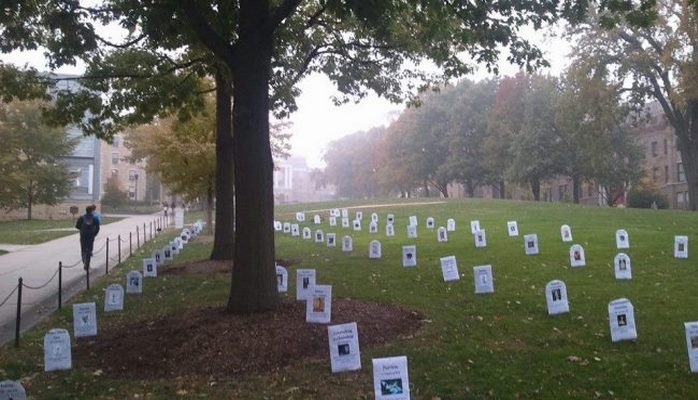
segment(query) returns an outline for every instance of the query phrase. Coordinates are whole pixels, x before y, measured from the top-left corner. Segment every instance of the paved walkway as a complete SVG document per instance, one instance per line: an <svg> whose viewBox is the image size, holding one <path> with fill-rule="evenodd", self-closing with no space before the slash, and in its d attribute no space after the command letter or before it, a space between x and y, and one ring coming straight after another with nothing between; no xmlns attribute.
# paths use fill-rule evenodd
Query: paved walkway
<svg viewBox="0 0 698 400"><path fill-rule="evenodd" d="M10 252L0 256L0 343L14 338L17 303L17 294L18 278L23 278L24 287L22 291L22 330L29 328L43 316L57 308L58 281L57 276L59 261L63 264L62 277L64 292L63 301L84 286L85 272L80 261L80 252L79 235L76 230L75 234L36 245L3 245L2 248ZM131 232L133 251L137 249L136 228L138 226L140 245L144 243L143 229L145 223L147 239L151 239L151 224L154 238L157 220L163 216L159 213L151 215L129 216L123 220L103 225L95 241L95 249L90 272L91 278L104 275L106 260L106 242L109 238L110 255L109 267L116 266L118 259L118 235L121 235L122 247L122 262L129 256L129 232Z"/></svg>

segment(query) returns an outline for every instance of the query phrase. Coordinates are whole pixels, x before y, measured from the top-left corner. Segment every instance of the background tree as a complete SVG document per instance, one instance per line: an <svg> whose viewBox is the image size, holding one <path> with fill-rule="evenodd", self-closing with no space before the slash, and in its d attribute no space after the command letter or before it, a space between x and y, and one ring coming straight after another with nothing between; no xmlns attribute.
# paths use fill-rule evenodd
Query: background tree
<svg viewBox="0 0 698 400"><path fill-rule="evenodd" d="M70 139L65 128L51 127L42 123L41 103L37 101L16 101L0 106L0 142L2 146L0 153L1 188L0 197L0 207L11 210L22 208L27 208L27 219L32 219L32 207L37 204L56 205L71 192L73 176L61 159L70 155L75 144L75 140Z"/></svg>
<svg viewBox="0 0 698 400"><path fill-rule="evenodd" d="M109 207L117 208L121 207L127 204L129 200L127 191L121 189L121 184L119 178L116 176L111 176L106 181L104 193L101 199L102 205L111 206Z"/></svg>
<svg viewBox="0 0 698 400"><path fill-rule="evenodd" d="M377 170L378 166L376 152L377 145L381 140L384 133L384 128L375 128L368 131L351 134L330 143L323 157L327 165L325 169L325 179L337 187L337 195L344 198L369 198L374 197L378 194L379 188Z"/></svg>

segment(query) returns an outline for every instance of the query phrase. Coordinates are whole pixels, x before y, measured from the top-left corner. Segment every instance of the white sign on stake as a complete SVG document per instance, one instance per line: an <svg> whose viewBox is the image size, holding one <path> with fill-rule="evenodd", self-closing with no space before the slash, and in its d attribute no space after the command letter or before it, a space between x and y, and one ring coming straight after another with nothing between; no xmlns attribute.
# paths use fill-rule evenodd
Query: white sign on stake
<svg viewBox="0 0 698 400"><path fill-rule="evenodd" d="M437 241L441 243L442 242L448 242L448 234L446 228L442 227L439 227L437 231Z"/></svg>
<svg viewBox="0 0 698 400"><path fill-rule="evenodd" d="M315 233L315 243L324 243L324 234L322 230L316 230Z"/></svg>
<svg viewBox="0 0 698 400"><path fill-rule="evenodd" d="M480 230L474 233L475 248L485 248L486 246L486 234L485 230Z"/></svg>
<svg viewBox="0 0 698 400"><path fill-rule="evenodd" d="M327 247L336 247L336 234L334 233L328 233L327 236Z"/></svg>
<svg viewBox="0 0 698 400"><path fill-rule="evenodd" d="M333 216L332 215L329 219L329 224L332 228L333 227L337 226L337 217Z"/></svg>
<svg viewBox="0 0 698 400"><path fill-rule="evenodd" d="M93 302L88 303L79 303L73 304L73 319L74 337L96 336L97 334L96 304Z"/></svg>
<svg viewBox="0 0 698 400"><path fill-rule="evenodd" d="M369 233L377 233L378 231L378 226L377 222L373 221L371 221L369 225Z"/></svg>
<svg viewBox="0 0 698 400"><path fill-rule="evenodd" d="M440 260L443 278L445 282L459 280L460 278L457 266L456 257L454 256L449 256L445 257L441 257Z"/></svg>
<svg viewBox="0 0 698 400"><path fill-rule="evenodd" d="M372 222L376 222L376 224L379 220L379 217L377 213L372 213L371 216L371 220Z"/></svg>
<svg viewBox="0 0 698 400"><path fill-rule="evenodd" d="M633 340L637 338L637 334L634 316L634 310L630 301L625 298L620 298L610 302L608 305L609 320L612 342L616 342L624 340Z"/></svg>
<svg viewBox="0 0 698 400"><path fill-rule="evenodd" d="M303 239L308 240L312 238L312 233L310 228L308 227L304 227L302 231L302 235Z"/></svg>
<svg viewBox="0 0 698 400"><path fill-rule="evenodd" d="M566 286L564 282L560 280L553 280L548 282L545 289L548 314L553 315L569 312L569 305Z"/></svg>
<svg viewBox="0 0 698 400"><path fill-rule="evenodd" d="M361 364L358 334L358 330L356 322L352 322L339 325L328 326L328 335L329 349L331 365L331 369L333 373L348 371L353 371L361 369Z"/></svg>
<svg viewBox="0 0 698 400"><path fill-rule="evenodd" d="M472 220L471 222L470 220L471 232L473 234L477 233L476 232L481 230L479 220Z"/></svg>
<svg viewBox="0 0 698 400"><path fill-rule="evenodd" d="M630 248L629 237L628 232L624 229L618 229L616 232L616 243L617 249L626 249Z"/></svg>
<svg viewBox="0 0 698 400"><path fill-rule="evenodd" d="M124 291L123 287L119 284L110 284L105 291L104 312L118 311L123 310L124 296Z"/></svg>
<svg viewBox="0 0 698 400"><path fill-rule="evenodd" d="M688 251L687 247L688 243L688 237L681 235L676 235L674 242L674 258L688 258Z"/></svg>
<svg viewBox="0 0 698 400"><path fill-rule="evenodd" d="M152 258L156 266L157 265L161 265L164 261L164 257L161 249L155 249L152 254Z"/></svg>
<svg viewBox="0 0 698 400"><path fill-rule="evenodd" d="M313 218L314 224L321 224L322 222L320 215L316 214L315 214Z"/></svg>
<svg viewBox="0 0 698 400"><path fill-rule="evenodd" d="M340 209L336 208L330 211L330 215L335 217L337 218L341 218L341 214Z"/></svg>
<svg viewBox="0 0 698 400"><path fill-rule="evenodd" d="M127 283L126 284L126 294L142 294L143 286L143 279L142 274L138 271L132 270L127 273L126 278Z"/></svg>
<svg viewBox="0 0 698 400"><path fill-rule="evenodd" d="M519 235L517 221L508 221L507 224L507 228L508 234L510 237L514 237Z"/></svg>
<svg viewBox="0 0 698 400"><path fill-rule="evenodd" d="M562 224L560 228L561 238L563 242L570 242L573 240L570 226L566 224Z"/></svg>
<svg viewBox="0 0 698 400"><path fill-rule="evenodd" d="M347 218L342 218L341 220L341 224L342 228L349 228L350 226L349 219Z"/></svg>
<svg viewBox="0 0 698 400"><path fill-rule="evenodd" d="M352 252L353 250L353 241L351 237L349 236L344 236L342 242L342 251L345 252Z"/></svg>
<svg viewBox="0 0 698 400"><path fill-rule="evenodd" d="M44 338L44 368L45 372L60 370L68 370L72 368L72 364L71 343L68 331L64 329L56 328L48 331Z"/></svg>
<svg viewBox="0 0 698 400"><path fill-rule="evenodd" d="M353 223L353 230L356 231L361 231L361 221L359 220L354 220Z"/></svg>
<svg viewBox="0 0 698 400"><path fill-rule="evenodd" d="M433 229L435 226L435 222L433 217L428 217L426 220L426 225L427 229Z"/></svg>
<svg viewBox="0 0 698 400"><path fill-rule="evenodd" d="M415 215L409 217L409 226L418 226L418 220L417 216L413 216Z"/></svg>
<svg viewBox="0 0 698 400"><path fill-rule="evenodd" d="M0 400L27 400L26 392L23 386L18 382L13 381L9 380L5 380L0 383Z"/></svg>
<svg viewBox="0 0 698 400"><path fill-rule="evenodd" d="M529 234L524 235L524 239L525 255L535 255L539 254L538 241L537 234Z"/></svg>
<svg viewBox="0 0 698 400"><path fill-rule="evenodd" d="M279 221L274 221L274 227L275 231L281 231L283 228L283 226L281 222Z"/></svg>
<svg viewBox="0 0 698 400"><path fill-rule="evenodd" d="M143 276L146 277L157 277L157 264L153 258L146 258L142 260L143 264Z"/></svg>
<svg viewBox="0 0 698 400"><path fill-rule="evenodd" d="M388 223L387 225L386 223L386 236L391 237L395 235L394 229L394 225L392 223Z"/></svg>
<svg viewBox="0 0 698 400"><path fill-rule="evenodd" d="M299 224L292 224L291 227L291 233L292 237L296 237L300 236L300 229Z"/></svg>
<svg viewBox="0 0 698 400"><path fill-rule="evenodd" d="M456 224L455 219L451 218L450 217L447 221L447 225L446 227L447 231L452 232L456 230Z"/></svg>
<svg viewBox="0 0 698 400"><path fill-rule="evenodd" d="M482 265L473 267L475 290L475 294L489 293L494 293L493 278L492 269L491 265Z"/></svg>
<svg viewBox="0 0 698 400"><path fill-rule="evenodd" d="M301 212L297 212L296 215L296 220L299 222L304 222L305 220L305 213Z"/></svg>
<svg viewBox="0 0 698 400"><path fill-rule="evenodd" d="M288 273L286 268L282 266L276 265L277 284L277 288L278 292L283 293L288 291Z"/></svg>
<svg viewBox="0 0 698 400"><path fill-rule="evenodd" d="M378 240L374 240L370 242L369 247L369 258L372 259L378 259L382 257L381 244Z"/></svg>
<svg viewBox="0 0 698 400"><path fill-rule="evenodd" d="M407 356L398 356L400 357L376 358L372 359L374 388L375 400L410 400L410 387L408 373Z"/></svg>
<svg viewBox="0 0 698 400"><path fill-rule="evenodd" d="M416 267L417 265L416 245L402 245L402 263L403 267Z"/></svg>
<svg viewBox="0 0 698 400"><path fill-rule="evenodd" d="M614 259L614 264L615 278L618 280L626 279L628 280L632 279L632 275L631 262L630 258L627 254L623 253L618 253Z"/></svg>
<svg viewBox="0 0 698 400"><path fill-rule="evenodd" d="M585 254L584 250L582 246L578 244L575 244L570 247L569 251L570 263L571 267L581 267L586 265L585 258Z"/></svg>
<svg viewBox="0 0 698 400"><path fill-rule="evenodd" d="M363 215L362 211L356 211L355 216L355 220L357 220L361 221L363 219Z"/></svg>
<svg viewBox="0 0 698 400"><path fill-rule="evenodd" d="M418 237L417 232L417 226L415 225L408 225L407 228L407 237L413 239Z"/></svg>
<svg viewBox="0 0 698 400"><path fill-rule="evenodd" d="M306 299L306 322L311 323L328 323L331 321L332 285L315 285L310 290Z"/></svg>
<svg viewBox="0 0 698 400"><path fill-rule="evenodd" d="M173 259L171 249L169 245L167 245L162 248L163 255L163 259L164 261L168 261Z"/></svg>
<svg viewBox="0 0 698 400"><path fill-rule="evenodd" d="M283 232L286 233L290 233L291 229L291 225L290 222L284 222L283 225Z"/></svg>
<svg viewBox="0 0 698 400"><path fill-rule="evenodd" d="M386 222L389 224L394 224L395 220L395 218L394 214L390 213L392 214L387 214Z"/></svg>
<svg viewBox="0 0 698 400"><path fill-rule="evenodd" d="M684 323L685 328L686 342L688 354L689 361L690 371L694 373L698 372L698 320L693 322L688 322Z"/></svg>
<svg viewBox="0 0 698 400"><path fill-rule="evenodd" d="M298 269L296 272L296 300L305 300L310 292L311 288L315 286L316 280L316 273L315 269Z"/></svg>
<svg viewBox="0 0 698 400"><path fill-rule="evenodd" d="M344 218L349 218L349 210L347 208L343 208L342 210L341 208L341 217Z"/></svg>

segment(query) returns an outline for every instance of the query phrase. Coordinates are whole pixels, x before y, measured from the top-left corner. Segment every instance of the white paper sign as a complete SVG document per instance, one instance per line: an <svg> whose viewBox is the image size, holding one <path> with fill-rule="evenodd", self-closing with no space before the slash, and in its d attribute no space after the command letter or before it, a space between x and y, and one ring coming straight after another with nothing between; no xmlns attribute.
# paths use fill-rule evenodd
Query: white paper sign
<svg viewBox="0 0 698 400"><path fill-rule="evenodd" d="M564 225L561 225L560 230L561 238L563 242L570 242L573 240L570 226L566 224L562 224Z"/></svg>
<svg viewBox="0 0 698 400"><path fill-rule="evenodd" d="M276 265L277 287L278 292L283 293L288 291L288 273L286 268L282 266Z"/></svg>
<svg viewBox="0 0 698 400"><path fill-rule="evenodd" d="M369 243L369 258L372 259L378 259L382 257L381 244L378 240L374 240Z"/></svg>
<svg viewBox="0 0 698 400"><path fill-rule="evenodd" d="M390 213L392 214L387 214L386 222L389 224L394 224L395 220L395 218L394 214Z"/></svg>
<svg viewBox="0 0 698 400"><path fill-rule="evenodd" d="M180 251L183 249L184 245L180 237L175 237L177 238L174 238L175 245L177 246L177 250Z"/></svg>
<svg viewBox="0 0 698 400"><path fill-rule="evenodd" d="M403 245L402 248L402 263L403 267L415 267L417 264L416 245Z"/></svg>
<svg viewBox="0 0 698 400"><path fill-rule="evenodd" d="M73 318L74 336L76 337L97 336L96 304L93 302L88 303L79 303L73 304Z"/></svg>
<svg viewBox="0 0 698 400"><path fill-rule="evenodd" d="M442 242L448 242L448 234L446 228L442 227L439 227L437 231L437 241L441 243Z"/></svg>
<svg viewBox="0 0 698 400"><path fill-rule="evenodd" d="M394 225L392 223L388 223L386 226L386 236L391 237L395 235L394 229Z"/></svg>
<svg viewBox="0 0 698 400"><path fill-rule="evenodd" d="M415 225L408 225L407 228L407 237L412 239L417 238L417 226Z"/></svg>
<svg viewBox="0 0 698 400"><path fill-rule="evenodd" d="M118 284L110 284L105 291L104 312L118 311L123 310L124 296L124 290L122 286Z"/></svg>
<svg viewBox="0 0 698 400"><path fill-rule="evenodd" d="M291 234L293 237L297 237L300 236L300 229L299 224L292 224L291 227Z"/></svg>
<svg viewBox="0 0 698 400"><path fill-rule="evenodd" d="M331 319L332 287L331 285L315 285L310 290L306 299L306 322L311 323L329 323Z"/></svg>
<svg viewBox="0 0 698 400"><path fill-rule="evenodd" d="M559 280L554 280L547 283L545 291L546 295L546 300L548 312L549 315L554 315L569 312L569 305L566 286L564 282Z"/></svg>
<svg viewBox="0 0 698 400"><path fill-rule="evenodd" d="M315 286L316 280L316 271L313 269L298 269L296 272L296 300L305 300L310 292L311 288Z"/></svg>
<svg viewBox="0 0 698 400"><path fill-rule="evenodd" d="M455 219L451 218L447 220L447 225L446 227L447 231L452 232L456 230L456 224Z"/></svg>
<svg viewBox="0 0 698 400"><path fill-rule="evenodd" d="M417 226L418 224L418 220L417 216L413 216L415 215L409 217L409 224L407 225L413 226Z"/></svg>
<svg viewBox="0 0 698 400"><path fill-rule="evenodd" d="M299 222L304 222L305 220L305 213L301 212L297 212L296 215L296 220Z"/></svg>
<svg viewBox="0 0 698 400"><path fill-rule="evenodd" d="M72 358L70 336L67 330L58 328L49 330L44 337L44 368L45 372L60 370L67 370L72 368Z"/></svg>
<svg viewBox="0 0 698 400"><path fill-rule="evenodd" d="M361 221L359 220L354 220L353 223L353 230L356 231L361 231Z"/></svg>
<svg viewBox="0 0 698 400"><path fill-rule="evenodd" d="M349 210L347 208L343 208L342 210L341 208L341 217L344 218L349 218Z"/></svg>
<svg viewBox="0 0 698 400"><path fill-rule="evenodd" d="M329 349L331 365L331 369L333 373L348 371L353 371L361 369L361 364L358 334L358 330L356 322L343 324L328 326L328 335Z"/></svg>
<svg viewBox="0 0 698 400"><path fill-rule="evenodd" d="M634 316L634 310L630 301L624 297L610 302L608 306L609 320L612 342L616 342L624 340L633 340L637 338L637 334Z"/></svg>
<svg viewBox="0 0 698 400"><path fill-rule="evenodd" d="M630 248L629 237L627 231L623 229L618 229L616 232L616 243L617 249L626 249Z"/></svg>
<svg viewBox="0 0 698 400"><path fill-rule="evenodd" d="M508 221L507 224L507 228L508 234L510 237L514 237L519 235L517 221Z"/></svg>
<svg viewBox="0 0 698 400"><path fill-rule="evenodd" d="M446 282L450 281L459 280L460 278L457 266L456 257L454 256L448 256L446 257L441 257L440 260L443 278Z"/></svg>
<svg viewBox="0 0 698 400"><path fill-rule="evenodd" d="M363 219L363 215L362 211L356 211L355 216L355 220L357 220L361 221Z"/></svg>
<svg viewBox="0 0 698 400"><path fill-rule="evenodd" d="M171 251L173 255L173 256L179 254L179 249L178 245L175 241L171 241L170 244Z"/></svg>
<svg viewBox="0 0 698 400"><path fill-rule="evenodd" d="M312 238L312 232L310 228L308 227L304 227L302 231L302 235L303 239L308 240Z"/></svg>
<svg viewBox="0 0 698 400"><path fill-rule="evenodd" d="M372 359L374 388L375 400L410 400L410 387L408 374L407 357L403 356L398 357L378 358Z"/></svg>
<svg viewBox="0 0 698 400"><path fill-rule="evenodd" d="M631 262L630 258L627 254L623 253L618 253L614 259L614 264L615 278L619 280L625 279L627 280L632 279L632 273Z"/></svg>
<svg viewBox="0 0 698 400"><path fill-rule="evenodd" d="M475 247L478 248L485 248L486 246L486 234L485 230L481 230L477 231L473 234L474 236Z"/></svg>
<svg viewBox="0 0 698 400"><path fill-rule="evenodd" d="M337 217L335 218L340 218L341 216L341 214L340 209L336 208L330 210L330 216Z"/></svg>
<svg viewBox="0 0 698 400"><path fill-rule="evenodd" d="M324 234L322 230L316 230L315 233L315 243L324 243Z"/></svg>
<svg viewBox="0 0 698 400"><path fill-rule="evenodd" d="M525 255L535 255L539 254L538 241L537 234L529 234L524 235L524 239Z"/></svg>
<svg viewBox="0 0 698 400"><path fill-rule="evenodd" d="M570 263L571 267L581 267L586 265L585 258L585 253L583 248L580 244L575 244L570 247L569 252Z"/></svg>
<svg viewBox="0 0 698 400"><path fill-rule="evenodd" d="M378 231L378 226L377 222L373 221L369 223L369 233L377 233Z"/></svg>
<svg viewBox="0 0 698 400"><path fill-rule="evenodd" d="M142 274L138 271L132 270L127 273L126 278L126 294L142 294L143 279Z"/></svg>
<svg viewBox="0 0 698 400"><path fill-rule="evenodd" d="M688 236L677 235L679 236L675 236L674 247L674 258L688 258L688 251L687 247L688 243Z"/></svg>
<svg viewBox="0 0 698 400"><path fill-rule="evenodd" d="M376 224L379 220L379 217L377 213L372 213L371 216L371 220L372 222L376 222Z"/></svg>
<svg viewBox="0 0 698 400"><path fill-rule="evenodd" d="M435 226L435 222L433 217L428 217L426 220L426 225L427 229L433 229Z"/></svg>
<svg viewBox="0 0 698 400"><path fill-rule="evenodd" d="M684 323L685 328L686 342L688 354L690 369L691 372L698 372L698 320L693 322L688 322Z"/></svg>
<svg viewBox="0 0 698 400"><path fill-rule="evenodd" d="M471 232L473 234L474 234L478 231L481 230L479 220L472 220L471 222L470 220Z"/></svg>
<svg viewBox="0 0 698 400"><path fill-rule="evenodd" d="M161 249L155 249L157 250L153 251L152 257L151 257L155 264L156 265L161 265L164 261L164 257Z"/></svg>
<svg viewBox="0 0 698 400"><path fill-rule="evenodd" d="M5 381L0 382L0 400L27 400L26 392L23 386L18 382L7 380L3 380Z"/></svg>
<svg viewBox="0 0 698 400"><path fill-rule="evenodd" d="M329 224L332 228L333 227L337 226L337 217L333 216L332 215L329 219Z"/></svg>
<svg viewBox="0 0 698 400"><path fill-rule="evenodd" d="M284 222L283 225L283 232L286 233L290 233L291 231L291 224L288 222Z"/></svg>
<svg viewBox="0 0 698 400"><path fill-rule="evenodd" d="M155 259L153 258L146 258L142 260L143 266L143 276L146 277L157 277L157 263Z"/></svg>
<svg viewBox="0 0 698 400"><path fill-rule="evenodd" d="M281 231L283 228L283 226L281 222L279 221L274 221L274 227L275 231Z"/></svg>
<svg viewBox="0 0 698 400"><path fill-rule="evenodd" d="M494 293L493 278L492 269L491 265L482 265L473 267L475 290L475 294L489 293Z"/></svg>
<svg viewBox="0 0 698 400"><path fill-rule="evenodd" d="M316 214L313 217L314 224L321 224L322 222L320 215Z"/></svg>
<svg viewBox="0 0 698 400"><path fill-rule="evenodd" d="M327 236L327 247L336 247L336 234L334 233L328 233Z"/></svg>
<svg viewBox="0 0 698 400"><path fill-rule="evenodd" d="M342 242L342 251L345 252L352 252L353 250L353 241L351 237L349 236L344 236Z"/></svg>
<svg viewBox="0 0 698 400"><path fill-rule="evenodd" d="M173 260L171 248L169 245L166 246L162 248L163 255L163 259L166 261Z"/></svg>
<svg viewBox="0 0 698 400"><path fill-rule="evenodd" d="M341 226L344 228L349 228L350 226L349 219L347 218L342 218L341 221Z"/></svg>

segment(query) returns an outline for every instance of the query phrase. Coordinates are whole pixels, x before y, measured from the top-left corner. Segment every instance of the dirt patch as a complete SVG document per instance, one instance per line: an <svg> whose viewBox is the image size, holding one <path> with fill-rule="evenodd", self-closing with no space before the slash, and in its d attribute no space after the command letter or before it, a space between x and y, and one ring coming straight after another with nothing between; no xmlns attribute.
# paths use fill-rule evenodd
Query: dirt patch
<svg viewBox="0 0 698 400"><path fill-rule="evenodd" d="M286 301L276 311L246 316L237 316L226 313L223 308L209 308L193 310L151 321L138 321L117 331L105 331L95 338L79 340L73 354L78 365L101 370L108 376L138 379L194 376L223 378L251 373L272 372L294 364L305 358L327 358L327 325L305 323L305 303ZM357 322L361 348L365 349L413 335L421 326L423 318L417 313L397 307L353 299L334 299L332 306L332 324Z"/></svg>

